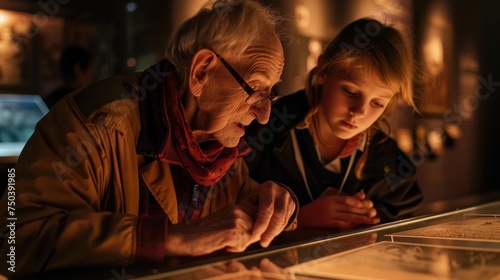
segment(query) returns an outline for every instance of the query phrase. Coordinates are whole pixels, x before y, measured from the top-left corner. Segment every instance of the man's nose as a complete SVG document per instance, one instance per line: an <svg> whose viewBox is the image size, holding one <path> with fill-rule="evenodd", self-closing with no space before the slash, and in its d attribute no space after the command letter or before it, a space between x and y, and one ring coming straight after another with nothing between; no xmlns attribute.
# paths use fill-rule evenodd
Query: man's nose
<svg viewBox="0 0 500 280"><path fill-rule="evenodd" d="M262 104L258 106L251 106L250 110L254 115L256 120L261 124L265 124L269 121L271 109L271 102L268 100Z"/></svg>

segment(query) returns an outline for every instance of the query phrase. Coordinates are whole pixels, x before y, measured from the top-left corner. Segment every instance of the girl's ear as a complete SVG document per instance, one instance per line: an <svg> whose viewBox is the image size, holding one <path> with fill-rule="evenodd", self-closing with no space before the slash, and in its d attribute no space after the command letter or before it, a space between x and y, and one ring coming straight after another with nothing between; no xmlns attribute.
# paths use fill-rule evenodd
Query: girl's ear
<svg viewBox="0 0 500 280"><path fill-rule="evenodd" d="M323 73L317 76L316 79L317 84L322 85L323 85L324 81L324 78L325 74L323 71Z"/></svg>
<svg viewBox="0 0 500 280"><path fill-rule="evenodd" d="M316 66L317 71L321 71L322 73L316 77L316 82L321 85L324 83L324 76L325 74L322 70L324 63L324 55L320 55L318 59L317 68Z"/></svg>

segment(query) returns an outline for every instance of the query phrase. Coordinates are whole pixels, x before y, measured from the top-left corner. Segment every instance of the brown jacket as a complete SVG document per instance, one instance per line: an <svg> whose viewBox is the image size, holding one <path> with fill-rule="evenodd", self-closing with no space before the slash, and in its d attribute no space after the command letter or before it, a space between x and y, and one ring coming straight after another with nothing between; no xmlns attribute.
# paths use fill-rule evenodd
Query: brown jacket
<svg viewBox="0 0 500 280"><path fill-rule="evenodd" d="M144 166L144 159L136 153L136 146L141 128L137 98L131 98L131 92L137 89L140 75L133 75L109 78L65 97L39 122L36 129L19 158L16 166L15 235L15 275L69 267L90 266L124 266L147 260L148 256L137 254L139 243L137 234L139 225L165 227L159 231L165 234L168 222L175 224L178 218L176 196L169 165L155 161ZM233 164L236 171L227 182L227 188L211 188L201 214L202 218L228 204L238 203L258 185L248 177L248 170L241 157ZM139 198L139 175L141 177L168 217L169 221L146 221L147 217L138 218ZM0 206L0 220L7 221L7 197L4 193ZM0 254L6 257L12 245L6 239L2 242ZM0 273L9 275L4 262ZM8 233L8 228L2 225L2 233ZM293 228L296 223L291 223L289 228Z"/></svg>

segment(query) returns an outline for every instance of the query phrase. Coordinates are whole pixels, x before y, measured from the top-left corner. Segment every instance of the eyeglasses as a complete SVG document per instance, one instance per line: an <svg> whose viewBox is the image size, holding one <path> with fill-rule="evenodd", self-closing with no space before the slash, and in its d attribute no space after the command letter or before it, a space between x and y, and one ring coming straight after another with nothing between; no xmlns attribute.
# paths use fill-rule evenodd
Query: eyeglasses
<svg viewBox="0 0 500 280"><path fill-rule="evenodd" d="M215 53L217 57L236 80L245 91L248 95L246 101L248 105L255 106L259 106L263 104L268 99L272 104L277 101L280 97L274 87L269 92L262 90L255 90L238 74L234 68L217 53Z"/></svg>

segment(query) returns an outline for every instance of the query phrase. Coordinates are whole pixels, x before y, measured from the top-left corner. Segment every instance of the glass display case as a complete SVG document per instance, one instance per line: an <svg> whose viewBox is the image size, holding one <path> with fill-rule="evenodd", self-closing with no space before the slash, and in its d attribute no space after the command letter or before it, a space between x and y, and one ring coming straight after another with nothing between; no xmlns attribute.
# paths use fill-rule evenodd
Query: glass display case
<svg viewBox="0 0 500 280"><path fill-rule="evenodd" d="M500 279L500 201L497 201L435 215L427 215L385 224L346 231L311 230L300 230L281 234L268 249L257 248L245 253L213 255L206 258L193 258L177 259L161 268L152 269L148 271L130 268L123 272L138 279Z"/></svg>
<svg viewBox="0 0 500 280"><path fill-rule="evenodd" d="M389 223L346 230L302 229L283 233L276 237L267 249L254 244L241 253L229 253L222 250L207 255L196 257L167 257L162 264L146 264L123 267L92 267L54 271L19 279L123 280L124 279L173 280L204 279L216 280L223 279L370 279L395 279L455 279L500 280L500 191L427 203L421 207L416 217Z"/></svg>

